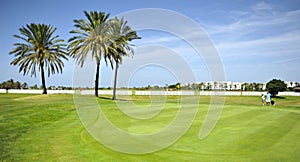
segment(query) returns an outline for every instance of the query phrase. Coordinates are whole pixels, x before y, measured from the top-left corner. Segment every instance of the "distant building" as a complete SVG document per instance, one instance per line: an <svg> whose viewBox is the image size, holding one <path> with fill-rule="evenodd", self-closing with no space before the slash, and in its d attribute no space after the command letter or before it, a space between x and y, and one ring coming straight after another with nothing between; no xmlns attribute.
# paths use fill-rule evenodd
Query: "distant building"
<svg viewBox="0 0 300 162"><path fill-rule="evenodd" d="M200 89L203 90L219 90L236 91L240 90L255 91L261 91L259 90L265 91L266 89L266 83L251 83L241 82L223 81L208 81L210 82L192 83L186 83L181 86L184 86L191 87L192 90L196 88L192 88L194 84L195 85L199 85ZM285 82L285 83L287 86L287 88L292 87L292 88L296 87L300 85L298 82L292 81L290 82ZM250 89L248 88L251 87Z"/></svg>
<svg viewBox="0 0 300 162"><path fill-rule="evenodd" d="M201 89L206 90L222 90L220 89L227 90L241 90L242 88L242 84L243 86L244 82L233 82L229 81L223 82L217 81L219 82L215 82L209 81L211 82L204 82Z"/></svg>
<svg viewBox="0 0 300 162"><path fill-rule="evenodd" d="M297 87L299 83L298 83L294 81L288 81L284 83L287 85L287 88L292 88Z"/></svg>

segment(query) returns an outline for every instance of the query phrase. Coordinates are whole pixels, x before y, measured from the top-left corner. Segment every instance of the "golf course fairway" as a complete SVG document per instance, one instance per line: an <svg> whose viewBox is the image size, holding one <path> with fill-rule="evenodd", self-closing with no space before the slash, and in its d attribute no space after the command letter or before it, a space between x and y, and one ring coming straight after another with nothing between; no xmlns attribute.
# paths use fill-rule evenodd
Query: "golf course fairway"
<svg viewBox="0 0 300 162"><path fill-rule="evenodd" d="M300 97L287 96L276 98L276 106L261 106L259 96L227 96L221 116L212 132L203 140L199 140L199 133L210 104L210 96L191 96L190 100L200 98L197 114L191 126L185 134L172 145L160 151L146 154L128 154L114 151L106 147L94 139L83 126L77 113L73 100L73 96L65 94L45 95L13 94L0 94L0 161L7 161L300 161ZM156 116L148 120L141 120L130 118L119 110L116 102L107 98L112 96L103 96L97 99L103 112L115 126L125 131L138 134L152 133L160 130L170 123L178 113L179 96L168 96L163 110ZM118 104L133 102L142 108L150 104L150 98L146 96L132 96L130 101L118 95Z"/></svg>

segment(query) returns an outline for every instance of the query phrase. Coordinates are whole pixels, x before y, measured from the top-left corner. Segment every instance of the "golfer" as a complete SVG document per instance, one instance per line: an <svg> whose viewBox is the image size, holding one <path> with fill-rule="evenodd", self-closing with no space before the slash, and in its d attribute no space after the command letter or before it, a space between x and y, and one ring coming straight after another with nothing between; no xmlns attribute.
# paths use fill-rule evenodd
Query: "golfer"
<svg viewBox="0 0 300 162"><path fill-rule="evenodd" d="M271 99L271 94L268 92L266 95L266 105L270 105Z"/></svg>
<svg viewBox="0 0 300 162"><path fill-rule="evenodd" d="M264 105L265 101L265 95L263 94L261 95L262 99L262 105Z"/></svg>

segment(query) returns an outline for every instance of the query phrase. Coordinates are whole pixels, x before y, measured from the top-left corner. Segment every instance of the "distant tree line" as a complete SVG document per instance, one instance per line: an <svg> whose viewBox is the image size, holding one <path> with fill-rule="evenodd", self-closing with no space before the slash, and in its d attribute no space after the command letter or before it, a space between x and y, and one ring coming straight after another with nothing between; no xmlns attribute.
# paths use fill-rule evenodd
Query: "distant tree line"
<svg viewBox="0 0 300 162"><path fill-rule="evenodd" d="M0 85L0 89L28 89L28 84L26 82L22 83L18 81L13 81L15 80L11 79L10 80L2 82Z"/></svg>
<svg viewBox="0 0 300 162"><path fill-rule="evenodd" d="M43 89L43 86L38 86L37 84L30 86L26 83L27 82L22 83L19 81L15 81L12 79L10 79L1 83L0 84L0 89L7 89L5 90L12 89ZM72 87L58 86L50 86L46 89L53 90L70 90L74 89Z"/></svg>

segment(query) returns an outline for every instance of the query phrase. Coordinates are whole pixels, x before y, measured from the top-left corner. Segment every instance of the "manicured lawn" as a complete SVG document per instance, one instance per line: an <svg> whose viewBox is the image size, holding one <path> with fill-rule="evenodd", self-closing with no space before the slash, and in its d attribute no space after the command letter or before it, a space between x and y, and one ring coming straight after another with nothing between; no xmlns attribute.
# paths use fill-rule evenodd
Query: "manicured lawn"
<svg viewBox="0 0 300 162"><path fill-rule="evenodd" d="M300 97L294 97L276 98L276 106L260 106L260 97L226 97L226 102L220 119L215 128L208 137L203 140L198 139L199 132L209 106L210 101L210 97L206 96L201 96L197 115L190 129L175 143L166 149L153 153L138 155L121 153L110 150L98 142L90 136L82 125L73 102L73 95L44 95L0 94L0 160L3 161L300 161ZM165 108L160 114L148 120L131 119L119 111L114 101L103 98L97 99L103 111L114 125L121 129L134 133L151 133L159 130L172 121L178 110L178 97L167 97ZM139 96L133 96L132 99L135 104L142 108L150 104L149 97ZM118 104L125 104L129 102L127 98L122 100L117 100ZM190 100L195 99L200 96L192 96Z"/></svg>

